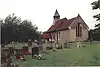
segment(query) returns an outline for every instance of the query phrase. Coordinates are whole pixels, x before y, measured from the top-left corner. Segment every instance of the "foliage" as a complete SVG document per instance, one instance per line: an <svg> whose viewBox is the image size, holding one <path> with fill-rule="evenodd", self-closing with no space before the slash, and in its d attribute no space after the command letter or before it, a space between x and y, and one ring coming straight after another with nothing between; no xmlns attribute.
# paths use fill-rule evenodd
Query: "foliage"
<svg viewBox="0 0 100 67"><path fill-rule="evenodd" d="M93 30L91 28L89 32L88 31L89 36L88 39L91 43L93 39L94 39L93 36Z"/></svg>
<svg viewBox="0 0 100 67"><path fill-rule="evenodd" d="M96 40L100 40L100 23L99 23L95 25L95 28L93 32L93 39ZM100 0L96 1L93 1L95 2L91 3L93 11L94 10L99 9L100 11ZM97 19L95 20L100 22L100 12L99 14L92 16L95 18Z"/></svg>
<svg viewBox="0 0 100 67"><path fill-rule="evenodd" d="M98 9L100 9L100 0L96 1L95 0L92 4L91 2L92 8L93 10ZM100 19L100 12L99 14L93 16L95 19L96 17L98 22Z"/></svg>
<svg viewBox="0 0 100 67"><path fill-rule="evenodd" d="M20 17L18 17L13 14L14 15L10 15L5 18L5 19L0 21L1 23L1 43L3 44L7 44L8 42L15 41L21 41L21 42L25 41L25 42L29 39L35 40L36 39L37 41L40 34L40 32L36 30L39 28L35 25L32 25L32 22L28 20L24 20L22 21Z"/></svg>

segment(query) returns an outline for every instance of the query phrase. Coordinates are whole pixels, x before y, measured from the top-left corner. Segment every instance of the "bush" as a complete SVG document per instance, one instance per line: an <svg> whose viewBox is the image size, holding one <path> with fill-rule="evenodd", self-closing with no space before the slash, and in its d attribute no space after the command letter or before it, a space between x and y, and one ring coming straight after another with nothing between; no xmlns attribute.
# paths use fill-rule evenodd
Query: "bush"
<svg viewBox="0 0 100 67"><path fill-rule="evenodd" d="M96 33L96 31L93 35L93 40L100 41L100 33Z"/></svg>

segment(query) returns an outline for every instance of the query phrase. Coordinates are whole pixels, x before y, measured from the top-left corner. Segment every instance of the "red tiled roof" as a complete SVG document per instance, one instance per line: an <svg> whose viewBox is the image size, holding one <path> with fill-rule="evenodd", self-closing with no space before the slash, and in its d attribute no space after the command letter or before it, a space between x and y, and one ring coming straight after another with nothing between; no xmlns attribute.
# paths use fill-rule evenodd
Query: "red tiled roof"
<svg viewBox="0 0 100 67"><path fill-rule="evenodd" d="M53 31L57 29L62 23L62 21L61 23L59 19L54 26L53 24L48 30L48 32L51 31Z"/></svg>
<svg viewBox="0 0 100 67"><path fill-rule="evenodd" d="M46 33L42 35L42 38L46 39L51 37L50 34L46 34Z"/></svg>
<svg viewBox="0 0 100 67"><path fill-rule="evenodd" d="M62 23L62 25L61 25L56 29L59 30L67 29L75 18L74 18L67 20L63 20Z"/></svg>
<svg viewBox="0 0 100 67"><path fill-rule="evenodd" d="M72 22L76 17L68 20L65 18L58 20L55 25L53 25L49 28L47 32L50 32L56 30L60 30L67 29L70 25Z"/></svg>

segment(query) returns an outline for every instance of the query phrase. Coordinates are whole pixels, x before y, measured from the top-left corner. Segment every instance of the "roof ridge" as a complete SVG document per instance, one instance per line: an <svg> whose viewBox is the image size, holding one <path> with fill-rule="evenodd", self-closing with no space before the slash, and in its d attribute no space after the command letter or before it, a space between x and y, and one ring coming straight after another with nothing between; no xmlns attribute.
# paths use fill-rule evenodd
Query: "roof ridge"
<svg viewBox="0 0 100 67"><path fill-rule="evenodd" d="M78 17L74 17L69 19L67 20L71 20L76 18Z"/></svg>

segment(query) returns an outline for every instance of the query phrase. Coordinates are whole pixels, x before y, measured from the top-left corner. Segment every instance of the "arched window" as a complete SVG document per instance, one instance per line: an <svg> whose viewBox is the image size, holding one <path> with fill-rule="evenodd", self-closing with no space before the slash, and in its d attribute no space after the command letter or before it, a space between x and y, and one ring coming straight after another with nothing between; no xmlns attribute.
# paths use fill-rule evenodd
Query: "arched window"
<svg viewBox="0 0 100 67"><path fill-rule="evenodd" d="M79 22L76 26L76 37L81 37L82 35L82 27Z"/></svg>
<svg viewBox="0 0 100 67"><path fill-rule="evenodd" d="M81 38L82 36L82 26L80 26L79 30L80 28L79 35Z"/></svg>
<svg viewBox="0 0 100 67"><path fill-rule="evenodd" d="M76 37L78 37L78 26L76 24Z"/></svg>
<svg viewBox="0 0 100 67"><path fill-rule="evenodd" d="M59 33L59 40L60 38L60 31Z"/></svg>

